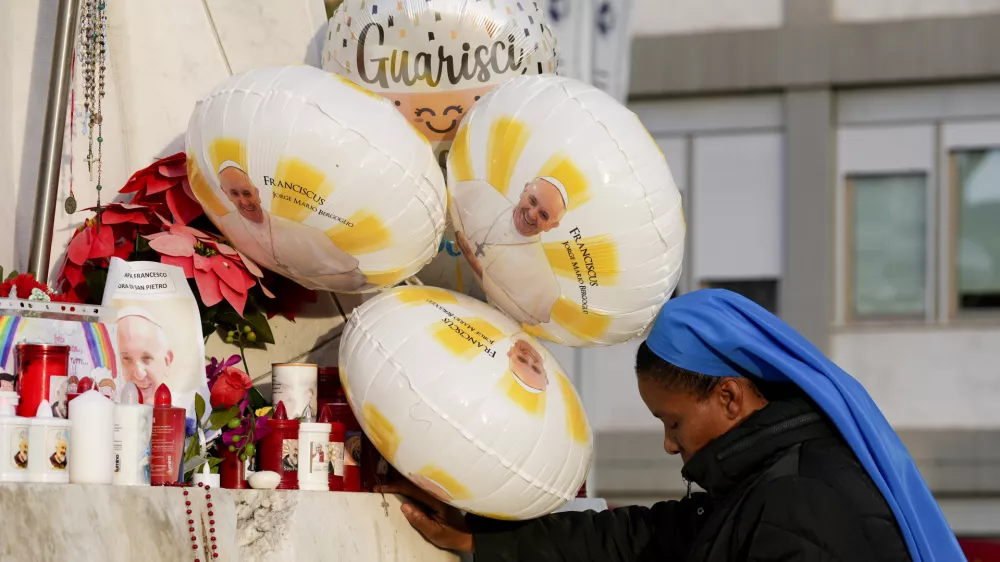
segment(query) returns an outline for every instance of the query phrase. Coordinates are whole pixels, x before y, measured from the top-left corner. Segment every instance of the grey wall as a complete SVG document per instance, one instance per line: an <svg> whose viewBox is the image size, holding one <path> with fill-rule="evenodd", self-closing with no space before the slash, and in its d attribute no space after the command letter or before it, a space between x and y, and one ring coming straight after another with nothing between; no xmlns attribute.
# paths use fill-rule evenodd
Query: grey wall
<svg viewBox="0 0 1000 562"><path fill-rule="evenodd" d="M939 496L971 495L978 496L1000 496L1000 430L990 431L949 430L931 431L924 430L912 431L902 430L899 434L932 491ZM595 464L599 494L609 500L621 502L634 498L665 497L678 497L685 493L686 487L680 475L682 464L678 457L670 457L663 451L663 434L654 432L628 433L605 432L595 435L595 446L599 454Z"/></svg>
<svg viewBox="0 0 1000 562"><path fill-rule="evenodd" d="M983 79L1000 75L1000 53L997 49L1000 15L863 24L836 24L825 20L815 21L815 14L804 6L792 11L806 19L804 23L791 19L786 26L776 29L637 38L633 44L631 95L635 98L783 90L791 88L846 87ZM794 0L811 4L815 0Z"/></svg>

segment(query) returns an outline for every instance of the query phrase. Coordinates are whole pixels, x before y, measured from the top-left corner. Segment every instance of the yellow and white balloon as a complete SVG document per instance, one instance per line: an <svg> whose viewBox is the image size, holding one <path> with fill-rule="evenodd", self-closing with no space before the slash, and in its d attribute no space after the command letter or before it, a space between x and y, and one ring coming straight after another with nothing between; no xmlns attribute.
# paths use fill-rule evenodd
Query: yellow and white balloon
<svg viewBox="0 0 1000 562"><path fill-rule="evenodd" d="M459 243L490 300L536 336L570 346L612 345L642 334L675 288L681 272L685 234L681 197L662 152L635 114L595 87L557 76L519 77L496 88L479 101L461 125L448 158L449 213Z"/></svg>
<svg viewBox="0 0 1000 562"><path fill-rule="evenodd" d="M394 288L373 298L354 311L343 333L340 350L340 375L349 401L370 440L398 471L432 494L455 507L491 518L513 520L529 519L552 512L574 497L587 475L592 457L592 433L578 394L555 358L519 325L493 307L465 295L426 285Z"/></svg>
<svg viewBox="0 0 1000 562"><path fill-rule="evenodd" d="M235 248L259 264L312 289L367 293L395 285L418 271L436 255L445 227L445 185L429 142L399 115L392 103L336 75L308 66L256 68L229 78L198 103L190 120L186 141L191 188L207 214Z"/></svg>

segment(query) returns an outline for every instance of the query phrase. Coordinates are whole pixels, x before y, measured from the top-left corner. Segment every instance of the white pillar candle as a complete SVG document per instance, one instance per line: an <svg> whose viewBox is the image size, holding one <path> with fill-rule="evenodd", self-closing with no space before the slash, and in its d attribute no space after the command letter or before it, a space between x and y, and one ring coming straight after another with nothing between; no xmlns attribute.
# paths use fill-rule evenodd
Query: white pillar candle
<svg viewBox="0 0 1000 562"><path fill-rule="evenodd" d="M70 467L70 479L71 483L112 484L114 475L114 403L102 394L94 390L90 390L75 398L69 405L69 417L71 424L70 446L73 456Z"/></svg>
<svg viewBox="0 0 1000 562"><path fill-rule="evenodd" d="M331 423L314 423L311 409L307 407L303 416L304 420L299 427L298 441L299 453L298 476L298 485L300 490L329 491L329 436L331 429Z"/></svg>
<svg viewBox="0 0 1000 562"><path fill-rule="evenodd" d="M150 466L153 407L141 404L139 391L133 382L129 382L122 390L120 403L114 405L114 452L115 456L114 473L114 484L128 486L149 486L151 478Z"/></svg>
<svg viewBox="0 0 1000 562"><path fill-rule="evenodd" d="M29 464L28 481L33 482L60 483L68 483L69 479L68 467L70 460L69 451L71 424L70 420L53 417L52 409L48 401L43 399L39 404L36 417L30 419L29 440Z"/></svg>
<svg viewBox="0 0 1000 562"><path fill-rule="evenodd" d="M196 486L201 483L212 488L221 488L221 476L217 473L211 473L207 461L200 472L193 473L192 478L192 483Z"/></svg>
<svg viewBox="0 0 1000 562"><path fill-rule="evenodd" d="M315 415L317 411L318 365L314 364L272 364L272 404L284 403L289 419L297 419L301 417L308 406Z"/></svg>

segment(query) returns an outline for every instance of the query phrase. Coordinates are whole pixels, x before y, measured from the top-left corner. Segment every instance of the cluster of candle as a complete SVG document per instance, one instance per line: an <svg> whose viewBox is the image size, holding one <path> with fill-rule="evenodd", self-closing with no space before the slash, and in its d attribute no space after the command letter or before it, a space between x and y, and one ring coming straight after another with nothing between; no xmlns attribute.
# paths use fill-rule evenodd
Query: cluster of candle
<svg viewBox="0 0 1000 562"><path fill-rule="evenodd" d="M309 364L275 364L272 371L275 411L268 423L269 432L262 440L260 450L260 466L264 471L276 473L279 477L277 488L287 490L370 491L377 480L385 481L389 471L388 465L364 436L341 387L337 369ZM224 475L222 485L226 487L227 480Z"/></svg>
<svg viewBox="0 0 1000 562"><path fill-rule="evenodd" d="M84 376L75 392L68 395L69 420L53 417L51 406L47 400L39 401L34 418L15 415L14 407L18 406L19 396L12 392L0 392L0 454L9 458L9 462L0 462L0 481L99 484L111 484L128 486L163 485L179 481L184 435L184 409L172 407L169 389L163 384L157 389L155 406L143 405L141 395L133 382L125 386L118 404L94 388L89 378Z"/></svg>
<svg viewBox="0 0 1000 562"><path fill-rule="evenodd" d="M0 397L0 459L0 482L41 482L64 483L69 481L68 471L71 427L71 422L53 417L51 407L47 400L41 400L35 417L16 416L15 409L19 401L15 392L1 392Z"/></svg>

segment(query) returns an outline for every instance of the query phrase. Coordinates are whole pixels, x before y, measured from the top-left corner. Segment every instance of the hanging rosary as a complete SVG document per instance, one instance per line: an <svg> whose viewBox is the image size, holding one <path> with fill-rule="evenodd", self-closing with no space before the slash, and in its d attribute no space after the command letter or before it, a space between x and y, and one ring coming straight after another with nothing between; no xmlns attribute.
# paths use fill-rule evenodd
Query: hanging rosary
<svg viewBox="0 0 1000 562"><path fill-rule="evenodd" d="M200 522L202 538L202 544L199 546L196 524L196 517L200 517L192 506L192 497L188 490L199 491L192 486L182 483L173 483L166 486L182 488L185 505L184 511L189 525L188 530L191 534L192 551L194 555L194 562L202 562L201 555L207 560L219 558L217 540L215 533L215 524L211 490L210 486L198 482L198 487L204 489L205 506L207 510L209 528L207 533L204 532L204 520ZM206 542L204 538L209 538L210 542Z"/></svg>
<svg viewBox="0 0 1000 562"><path fill-rule="evenodd" d="M70 95L70 144L69 149L70 153L69 164L69 185L70 193L64 204L66 214L73 214L77 209L77 202L74 193L74 179L73 144L76 117L75 88L72 88ZM77 55L74 53L73 61L71 67L71 84L75 84Z"/></svg>
<svg viewBox="0 0 1000 562"><path fill-rule="evenodd" d="M94 169L96 166L97 214L97 228L100 228L102 177L102 146L103 142L102 129L102 102L105 92L106 48L107 27L106 6L107 0L84 0L81 16L81 39L80 61L84 79L84 103L85 117L88 129L88 149L87 162L91 180L94 180ZM67 211L72 212L69 207L76 208L75 197L71 194L66 203ZM96 158L94 152L95 130L97 143Z"/></svg>

